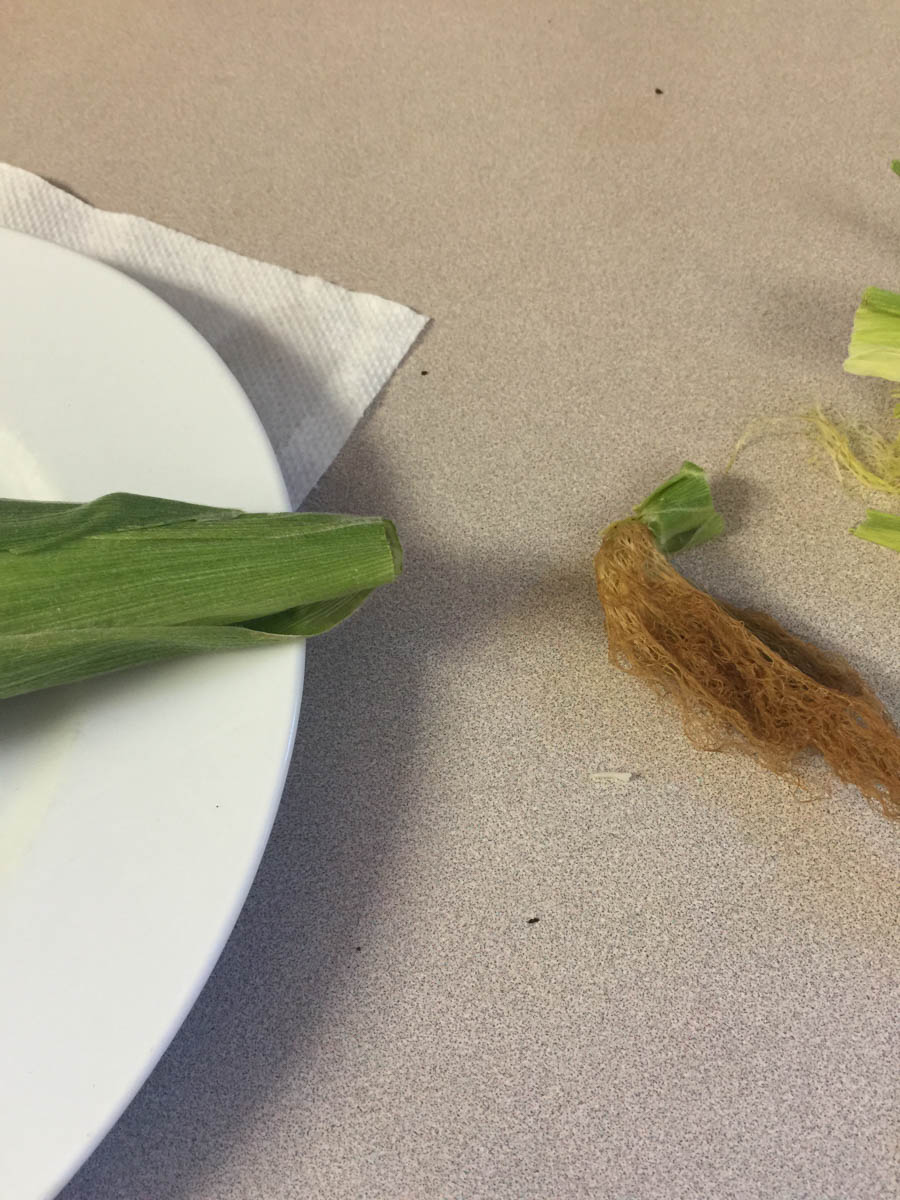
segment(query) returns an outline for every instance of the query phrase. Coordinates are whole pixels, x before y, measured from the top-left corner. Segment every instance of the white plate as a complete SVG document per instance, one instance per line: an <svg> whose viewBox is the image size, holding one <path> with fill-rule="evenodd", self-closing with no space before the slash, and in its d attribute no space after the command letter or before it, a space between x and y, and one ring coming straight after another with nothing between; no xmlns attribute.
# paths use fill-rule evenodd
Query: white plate
<svg viewBox="0 0 900 1200"><path fill-rule="evenodd" d="M302 645L167 663L0 703L0 1197L19 1200L51 1197L66 1182L117 1118L172 1038L221 952L251 883L279 801L296 723L304 662ZM287 495L271 449L246 397L215 353L185 321L151 293L108 267L50 244L0 229L0 496L85 500L116 489L262 511L288 508Z"/></svg>

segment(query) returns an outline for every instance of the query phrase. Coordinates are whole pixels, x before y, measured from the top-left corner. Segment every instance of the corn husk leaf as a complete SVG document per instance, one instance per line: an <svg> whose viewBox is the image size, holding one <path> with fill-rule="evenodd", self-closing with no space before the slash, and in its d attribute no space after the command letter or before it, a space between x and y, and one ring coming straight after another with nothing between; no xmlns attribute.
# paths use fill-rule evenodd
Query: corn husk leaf
<svg viewBox="0 0 900 1200"><path fill-rule="evenodd" d="M49 502L0 499L0 549L23 553L55 547L91 534L95 535L175 524L182 522L224 521L243 515L240 509L225 509L129 493L110 493L88 503Z"/></svg>
<svg viewBox="0 0 900 1200"><path fill-rule="evenodd" d="M851 530L855 536L893 550L900 553L900 515L888 513L873 509L868 509L866 519Z"/></svg>
<svg viewBox="0 0 900 1200"><path fill-rule="evenodd" d="M720 535L724 529L724 522L714 507L708 481L704 470L690 461L685 461L679 471L666 480L640 504L634 508L634 515L650 528L661 551L669 555L697 546Z"/></svg>
<svg viewBox="0 0 900 1200"><path fill-rule="evenodd" d="M358 608L375 587L392 581L401 570L401 551L394 526L387 520L314 513L252 514L118 492L83 505L0 500L0 698L168 657L277 642L325 632Z"/></svg>
<svg viewBox="0 0 900 1200"><path fill-rule="evenodd" d="M872 376L900 383L900 294L870 286L865 291L854 318L848 354L843 366L845 371L862 376Z"/></svg>

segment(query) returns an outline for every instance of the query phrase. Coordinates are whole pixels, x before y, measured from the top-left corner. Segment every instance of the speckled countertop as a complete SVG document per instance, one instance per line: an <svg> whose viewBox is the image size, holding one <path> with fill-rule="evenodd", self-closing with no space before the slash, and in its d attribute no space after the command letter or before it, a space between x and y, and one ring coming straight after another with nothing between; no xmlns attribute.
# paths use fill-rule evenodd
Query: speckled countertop
<svg viewBox="0 0 900 1200"><path fill-rule="evenodd" d="M5 1L0 12L0 157L54 179L103 207L132 211L244 252L404 301L435 321L311 499L316 507L391 513L407 544L407 574L345 627L311 647L299 740L275 831L242 918L194 1012L136 1101L64 1194L65 1200L722 1200L889 1200L900 1193L898 1002L900 833L849 794L807 804L749 762L697 752L635 682L609 669L589 565L597 531L688 456L718 471L747 418L825 403L868 414L886 401L883 385L844 377L839 367L861 287L900 284L900 185L886 165L900 150L897 110L900 15L892 2L485 0L229 0L225 3ZM807 466L803 444L791 438L752 446L717 491L731 533L683 560L691 578L735 601L762 607L855 660L900 715L899 561L845 535L861 506ZM607 769L635 771L632 784L601 786L590 774Z"/></svg>

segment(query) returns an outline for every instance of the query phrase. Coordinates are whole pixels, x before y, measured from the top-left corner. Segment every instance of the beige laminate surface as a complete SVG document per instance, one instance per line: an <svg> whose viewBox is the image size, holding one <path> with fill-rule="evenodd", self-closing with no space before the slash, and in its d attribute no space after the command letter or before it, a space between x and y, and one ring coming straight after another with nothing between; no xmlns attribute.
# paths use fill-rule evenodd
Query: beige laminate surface
<svg viewBox="0 0 900 1200"><path fill-rule="evenodd" d="M64 1194L65 1200L644 1200L692 1198L886 1200L900 1193L898 1012L900 833L849 794L807 805L751 763L697 752L639 685L609 668L589 568L597 531L688 456L718 471L747 418L825 403L868 414L885 405L885 387L840 373L852 310L865 284L900 285L900 185L886 165L899 152L900 10L887 0L436 1L0 0L0 157L60 182L99 206L132 211L226 246L412 304L435 321L310 500L317 508L380 511L395 516L407 546L407 574L344 628L311 646L299 741L275 831L242 918L195 1010L134 1104ZM717 489L730 535L684 558L684 570L707 588L775 615L855 660L900 716L898 560L845 534L863 507L807 467L804 445L792 439L752 447ZM590 775L605 768L637 772L630 786L600 786Z"/></svg>

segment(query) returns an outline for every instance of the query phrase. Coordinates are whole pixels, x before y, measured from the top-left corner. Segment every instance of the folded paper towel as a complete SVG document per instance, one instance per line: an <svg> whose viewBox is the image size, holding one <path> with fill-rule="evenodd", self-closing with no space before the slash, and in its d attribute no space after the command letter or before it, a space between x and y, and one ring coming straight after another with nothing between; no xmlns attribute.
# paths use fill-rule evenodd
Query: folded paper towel
<svg viewBox="0 0 900 1200"><path fill-rule="evenodd" d="M180 312L220 354L254 405L274 447L294 505L299 504L329 466L370 403L382 389L428 320L402 305L365 293L352 292L325 281L243 256L141 218L97 209L30 172L0 163L0 225L27 233L104 261L142 283Z"/></svg>

